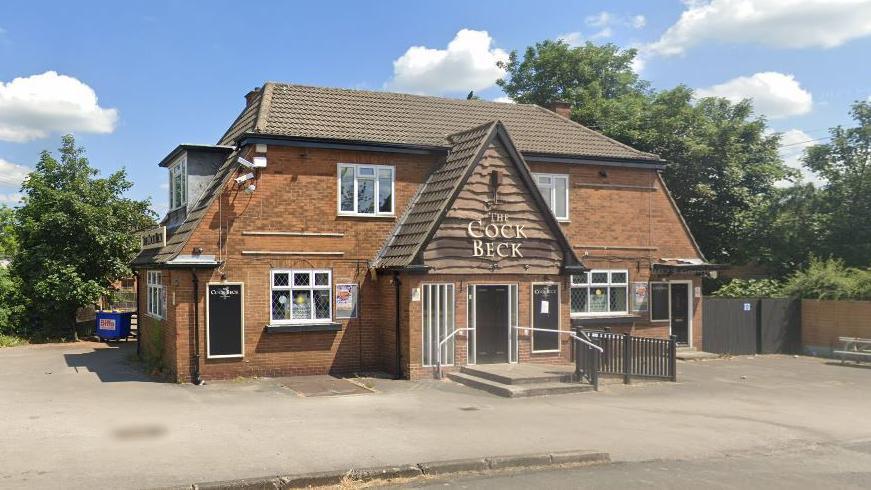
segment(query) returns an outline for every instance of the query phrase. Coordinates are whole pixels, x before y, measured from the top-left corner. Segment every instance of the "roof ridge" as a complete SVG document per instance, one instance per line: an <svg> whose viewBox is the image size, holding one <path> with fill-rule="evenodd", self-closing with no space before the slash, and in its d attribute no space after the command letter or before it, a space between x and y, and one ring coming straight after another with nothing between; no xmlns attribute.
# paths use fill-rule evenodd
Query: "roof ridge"
<svg viewBox="0 0 871 490"><path fill-rule="evenodd" d="M269 112L271 108L272 97L272 93L274 85L274 82L265 82L262 87L258 103L259 105L257 114L253 128L255 132L261 132L265 129Z"/></svg>
<svg viewBox="0 0 871 490"><path fill-rule="evenodd" d="M453 147L455 144L454 138L485 128L485 127L494 126L498 124L503 124L499 119L495 119L490 121L477 125L467 129L448 134L446 137Z"/></svg>
<svg viewBox="0 0 871 490"><path fill-rule="evenodd" d="M308 88L320 90L338 91L365 94L375 94L431 100L443 100L462 104L477 105L500 105L535 106L535 104L511 102L499 102L491 100L455 98L444 96L427 95L393 91L387 90L360 89L341 87L332 87L283 82L270 81L266 83L276 87L291 87Z"/></svg>
<svg viewBox="0 0 871 490"><path fill-rule="evenodd" d="M639 150L619 141L604 134L587 127L567 117L536 104L529 104L544 112L549 114L564 122L578 127L597 138L607 140L633 152L644 155L651 156L658 160L662 160L659 155Z"/></svg>

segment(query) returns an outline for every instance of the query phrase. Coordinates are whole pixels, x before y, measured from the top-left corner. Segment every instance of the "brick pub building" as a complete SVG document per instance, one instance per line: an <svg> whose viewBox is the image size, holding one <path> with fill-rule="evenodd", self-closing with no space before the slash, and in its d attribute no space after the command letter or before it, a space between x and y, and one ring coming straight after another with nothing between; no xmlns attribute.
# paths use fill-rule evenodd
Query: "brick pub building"
<svg viewBox="0 0 871 490"><path fill-rule="evenodd" d="M567 332L574 324L651 337L677 336L680 342L701 347L701 277L709 268L659 175L666 163L570 121L566 104L550 107L268 83L246 95L246 106L216 145L180 145L159 164L168 170L171 207L160 228L143 233L143 249L134 262L139 278L139 306L142 349L177 380L381 371L413 379L432 376L435 363L450 369L469 364L568 362L573 355Z"/></svg>

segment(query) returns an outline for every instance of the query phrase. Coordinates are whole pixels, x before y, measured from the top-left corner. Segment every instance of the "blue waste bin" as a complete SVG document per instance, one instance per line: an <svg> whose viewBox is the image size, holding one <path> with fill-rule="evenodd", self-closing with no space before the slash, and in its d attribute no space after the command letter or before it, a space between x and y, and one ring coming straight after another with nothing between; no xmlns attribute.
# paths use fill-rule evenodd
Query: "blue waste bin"
<svg viewBox="0 0 871 490"><path fill-rule="evenodd" d="M103 311L98 311L96 314L96 334L101 341L106 340L117 340L122 338L126 339L130 335L131 319L133 312Z"/></svg>

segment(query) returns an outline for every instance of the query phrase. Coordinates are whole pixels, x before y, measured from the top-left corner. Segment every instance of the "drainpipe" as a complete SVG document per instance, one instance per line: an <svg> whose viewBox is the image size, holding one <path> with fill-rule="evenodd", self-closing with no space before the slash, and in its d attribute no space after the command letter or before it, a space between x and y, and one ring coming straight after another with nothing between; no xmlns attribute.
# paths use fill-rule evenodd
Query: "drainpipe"
<svg viewBox="0 0 871 490"><path fill-rule="evenodd" d="M200 369L199 365L200 357L199 327L198 312L198 291L199 281L196 273L196 269L191 269L192 276L193 298L194 330L194 345L193 366L191 372L192 381L194 385L200 385L204 384L200 376Z"/></svg>
<svg viewBox="0 0 871 490"><path fill-rule="evenodd" d="M140 286L141 288L140 274L140 270L134 270L133 272L135 280L135 313L137 320L137 332L136 336L137 346L137 358L141 360L141 350L142 328L143 324L141 320L139 303L140 299Z"/></svg>
<svg viewBox="0 0 871 490"><path fill-rule="evenodd" d="M395 302L395 334L396 356L395 379L402 379L401 341L401 318L400 314L401 310L400 303L400 291L401 283L398 272L394 272Z"/></svg>

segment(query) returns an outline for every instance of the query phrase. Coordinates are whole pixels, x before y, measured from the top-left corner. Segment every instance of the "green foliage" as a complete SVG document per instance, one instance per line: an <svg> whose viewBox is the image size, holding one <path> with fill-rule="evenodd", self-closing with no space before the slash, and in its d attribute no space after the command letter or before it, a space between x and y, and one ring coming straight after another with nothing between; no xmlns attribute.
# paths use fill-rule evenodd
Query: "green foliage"
<svg viewBox="0 0 871 490"><path fill-rule="evenodd" d="M821 220L825 227L820 237L820 249L818 253L842 258L849 266L866 266L871 260L871 101L859 101L852 106L851 115L858 125L852 128L835 127L830 130L831 139L829 143L807 148L803 164L824 178L826 183L820 191L821 196L818 205Z"/></svg>
<svg viewBox="0 0 871 490"><path fill-rule="evenodd" d="M12 262L13 273L20 278L22 295L42 330L64 326L70 334L74 333L76 308L96 302L113 281L130 274L128 264L138 250L138 242L133 232L150 226L153 222L148 202L125 198L124 194L132 187L123 169L102 179L90 165L82 148L76 146L72 135L63 136L59 161L48 151L43 152L34 170L22 185L23 204L15 213L19 250Z"/></svg>
<svg viewBox="0 0 871 490"><path fill-rule="evenodd" d="M12 334L18 332L21 324L21 317L24 309L21 299L17 293L20 291L20 283L16 277L12 274L8 268L0 266L0 335L5 334Z"/></svg>
<svg viewBox="0 0 871 490"><path fill-rule="evenodd" d="M785 295L811 299L871 299L871 271L848 267L843 260L837 259L820 260L812 257L807 268L796 272L790 276L785 285L783 291Z"/></svg>
<svg viewBox="0 0 871 490"><path fill-rule="evenodd" d="M6 334L0 333L0 348L7 347L13 347L24 344L28 343L27 339L13 335Z"/></svg>
<svg viewBox="0 0 871 490"><path fill-rule="evenodd" d="M497 82L509 96L518 102L546 105L556 99L571 103L573 120L641 150L659 154L668 164L664 177L702 250L711 261L741 263L757 256L757 244L751 240L758 234L757 218L773 192L775 183L794 174L783 163L778 154L779 135L768 134L765 120L754 116L751 101L732 103L725 99L711 98L695 100L692 90L682 85L670 90L655 91L633 71L632 64L636 54L635 49L622 50L611 44L599 46L589 43L580 47L571 47L559 41L545 41L528 48L521 60L515 51L503 65L507 76Z"/></svg>
<svg viewBox="0 0 871 490"><path fill-rule="evenodd" d="M0 258L8 258L14 256L17 249L17 242L14 229L14 210L4 205L0 205Z"/></svg>
<svg viewBox="0 0 871 490"><path fill-rule="evenodd" d="M712 296L731 298L765 298L780 297L784 296L782 283L773 279L751 279L747 280L741 279L733 279L721 287Z"/></svg>

